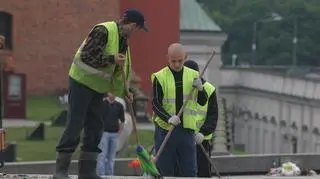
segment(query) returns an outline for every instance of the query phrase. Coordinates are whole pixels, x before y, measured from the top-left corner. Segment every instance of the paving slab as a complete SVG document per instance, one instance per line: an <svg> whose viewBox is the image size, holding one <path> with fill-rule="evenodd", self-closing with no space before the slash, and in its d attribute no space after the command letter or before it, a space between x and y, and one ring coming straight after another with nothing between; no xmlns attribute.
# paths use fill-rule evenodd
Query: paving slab
<svg viewBox="0 0 320 179"><path fill-rule="evenodd" d="M256 175L252 176L223 176L220 178L225 179L320 179L320 176L297 176L293 177L281 176L261 176ZM15 175L17 174L13 175L0 176L1 179L52 179L52 175L26 175L20 174L22 175ZM140 176L108 176L104 177L101 178L105 179L153 179L152 177ZM196 179L198 178L184 177L164 177L164 179ZM76 179L78 178L74 175L71 175L70 178L72 179ZM219 177L213 177L210 179L216 179ZM207 179L205 178L200 178L203 179Z"/></svg>

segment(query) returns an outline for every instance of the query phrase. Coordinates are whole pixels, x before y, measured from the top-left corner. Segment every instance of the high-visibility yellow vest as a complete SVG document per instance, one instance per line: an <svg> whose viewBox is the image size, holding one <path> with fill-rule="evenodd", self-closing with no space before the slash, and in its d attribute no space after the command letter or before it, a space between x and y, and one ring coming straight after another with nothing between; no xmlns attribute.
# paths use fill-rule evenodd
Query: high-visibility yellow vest
<svg viewBox="0 0 320 179"><path fill-rule="evenodd" d="M180 109L176 109L176 87L174 77L168 66L151 75L152 83L156 77L163 90L163 98L162 102L164 110L165 110L171 115L176 115ZM183 112L183 127L189 129L196 130L196 125L197 109L196 111L198 105L197 101L197 97L198 91L194 90L191 98L188 102ZM187 97L191 91L193 87L192 88L193 79L198 77L199 73L196 71L187 67L183 67L183 90L184 102ZM152 118L153 122L157 124L160 127L166 130L170 129L171 125L163 120L154 113Z"/></svg>
<svg viewBox="0 0 320 179"><path fill-rule="evenodd" d="M69 76L78 82L85 85L90 88L100 93L111 92L116 96L123 97L124 95L124 83L121 74L121 68L115 64L109 66L104 68L96 69L82 62L80 58L81 50L87 40L85 39L82 44L79 48L74 57L73 62L69 71ZM108 36L107 43L104 49L104 55L115 55L119 53L119 35L118 28L116 22L110 21L111 22L106 22L98 24L95 26L104 26L108 31ZM126 54L126 58L124 66L124 70L126 79L126 81L130 80L131 76L131 63L130 50L129 45Z"/></svg>
<svg viewBox="0 0 320 179"><path fill-rule="evenodd" d="M207 117L208 105L208 101L207 102L204 106L198 105L198 111L197 124L197 128L196 132L200 132L199 131L204 123ZM209 97L214 93L215 90L215 87L211 84L209 82L205 82L204 84L204 88L207 93L208 97L208 99L209 101ZM213 137L213 133L210 134L205 136L204 140L211 140Z"/></svg>

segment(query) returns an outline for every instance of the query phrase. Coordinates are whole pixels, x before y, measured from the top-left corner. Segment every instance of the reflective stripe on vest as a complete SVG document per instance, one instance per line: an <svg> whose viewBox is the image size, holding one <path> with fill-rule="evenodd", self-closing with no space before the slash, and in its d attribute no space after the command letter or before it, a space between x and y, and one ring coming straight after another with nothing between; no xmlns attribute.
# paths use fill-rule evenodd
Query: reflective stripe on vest
<svg viewBox="0 0 320 179"><path fill-rule="evenodd" d="M163 102L175 104L175 99L173 98L163 98ZM191 96L191 100L197 101L196 100L198 99L196 97L198 96ZM183 101L187 101L186 100L188 96L189 95L184 95L183 97Z"/></svg>
<svg viewBox="0 0 320 179"><path fill-rule="evenodd" d="M171 115L175 115L179 112L176 111L175 94L175 83L173 75L171 71L167 66L161 70L151 76L153 82L155 77L156 77L163 90L163 96L162 105L165 110ZM197 90L195 90L191 98L188 102L183 112L183 127L189 129L196 130L196 119L198 115L197 106ZM183 67L183 90L184 102L192 89L193 89L192 85L193 79L198 77L199 73L187 67ZM170 130L168 129L172 126L154 114L152 118L155 123L162 128L166 130Z"/></svg>
<svg viewBox="0 0 320 179"><path fill-rule="evenodd" d="M195 117L199 116L198 115L197 110L187 109L185 108L183 112L184 115L189 115ZM176 115L174 112L168 112L171 116Z"/></svg>
<svg viewBox="0 0 320 179"><path fill-rule="evenodd" d="M84 63L80 60L73 60L73 64L77 65L80 68L91 74L96 75L102 77L107 80L111 80L112 75L104 72L102 71L100 71Z"/></svg>

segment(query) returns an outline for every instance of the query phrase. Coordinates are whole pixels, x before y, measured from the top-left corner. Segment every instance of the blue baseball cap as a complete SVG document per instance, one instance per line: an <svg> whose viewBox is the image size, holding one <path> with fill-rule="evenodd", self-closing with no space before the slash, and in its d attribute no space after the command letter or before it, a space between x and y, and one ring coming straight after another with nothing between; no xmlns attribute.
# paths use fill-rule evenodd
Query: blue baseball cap
<svg viewBox="0 0 320 179"><path fill-rule="evenodd" d="M123 16L123 20L127 20L125 21L130 22L136 23L138 27L142 28L144 31L148 32L149 30L147 26L146 25L143 13L136 9L129 9L125 11Z"/></svg>

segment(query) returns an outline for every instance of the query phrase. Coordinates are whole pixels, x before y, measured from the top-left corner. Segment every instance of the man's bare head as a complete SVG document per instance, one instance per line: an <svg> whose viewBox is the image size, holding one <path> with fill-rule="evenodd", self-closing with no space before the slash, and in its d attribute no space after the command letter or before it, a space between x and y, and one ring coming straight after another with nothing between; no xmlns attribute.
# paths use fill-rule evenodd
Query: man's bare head
<svg viewBox="0 0 320 179"><path fill-rule="evenodd" d="M174 43L170 45L168 49L168 54L167 54L169 65L170 68L175 71L180 71L183 67L184 62L187 57L186 53L183 46L179 43Z"/></svg>

